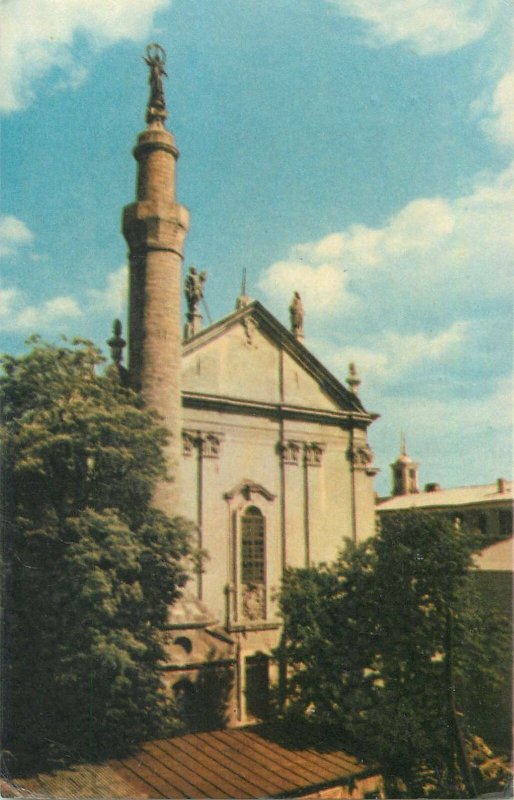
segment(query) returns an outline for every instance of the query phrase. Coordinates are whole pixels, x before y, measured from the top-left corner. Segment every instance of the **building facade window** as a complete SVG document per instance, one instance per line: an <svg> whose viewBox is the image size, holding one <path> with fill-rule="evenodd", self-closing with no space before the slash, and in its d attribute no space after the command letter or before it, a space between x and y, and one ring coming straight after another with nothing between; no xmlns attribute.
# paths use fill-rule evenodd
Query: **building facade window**
<svg viewBox="0 0 514 800"><path fill-rule="evenodd" d="M482 535L486 535L488 531L487 519L487 515L484 513L479 513L477 520L477 525Z"/></svg>
<svg viewBox="0 0 514 800"><path fill-rule="evenodd" d="M508 536L512 535L513 529L513 516L511 510L501 510L498 512L499 526L499 534L502 536Z"/></svg>
<svg viewBox="0 0 514 800"><path fill-rule="evenodd" d="M241 580L243 592L243 616L249 620L261 619L265 618L265 593L266 571L265 557L266 541L265 518L260 509L255 506L249 506L241 516Z"/></svg>
<svg viewBox="0 0 514 800"><path fill-rule="evenodd" d="M242 540L241 545L242 567L242 579L243 583L264 583L265 571L265 519L260 510L255 506L250 506L244 513L241 520L241 532Z"/></svg>

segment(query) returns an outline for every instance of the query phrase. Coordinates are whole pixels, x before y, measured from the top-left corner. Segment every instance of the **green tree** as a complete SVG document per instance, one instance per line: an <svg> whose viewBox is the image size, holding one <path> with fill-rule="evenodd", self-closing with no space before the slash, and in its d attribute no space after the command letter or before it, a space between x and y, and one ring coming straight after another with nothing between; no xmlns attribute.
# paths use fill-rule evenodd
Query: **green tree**
<svg viewBox="0 0 514 800"><path fill-rule="evenodd" d="M305 569L290 569L285 573L280 600L280 605L284 623L280 654L287 664L285 678L285 711L287 719L298 728L307 719L309 728L315 736L327 737L341 735L347 739L362 736L372 698L374 676L368 667L373 660L377 613L369 582L372 577L372 554L367 546L356 547L350 541L336 565Z"/></svg>
<svg viewBox="0 0 514 800"><path fill-rule="evenodd" d="M4 551L8 568L5 646L9 683L8 743L20 762L48 758L89 758L121 752L140 740L168 731L172 719L170 703L159 676L168 610L186 581L185 562L189 554L189 526L179 518L171 519L150 505L156 482L167 476L162 449L168 437L155 416L143 408L139 397L121 385L116 368L99 375L100 351L81 339L57 348L33 338L31 351L23 357L4 356L0 392L3 411L2 432L6 488Z"/></svg>
<svg viewBox="0 0 514 800"><path fill-rule="evenodd" d="M456 528L439 515L415 512L384 516L379 534L360 546L348 544L336 563L329 567L288 573L282 590L281 607L285 623L283 648L290 667L287 686L288 714L307 714L346 737L356 735L368 757L376 757L381 767L389 797L466 796L474 791L464 746L464 734L471 743L471 731L463 730L461 710L472 686L478 683L485 694L500 680L498 654L508 649L508 630L502 619L485 618L471 580L472 553L481 545L478 534Z"/></svg>

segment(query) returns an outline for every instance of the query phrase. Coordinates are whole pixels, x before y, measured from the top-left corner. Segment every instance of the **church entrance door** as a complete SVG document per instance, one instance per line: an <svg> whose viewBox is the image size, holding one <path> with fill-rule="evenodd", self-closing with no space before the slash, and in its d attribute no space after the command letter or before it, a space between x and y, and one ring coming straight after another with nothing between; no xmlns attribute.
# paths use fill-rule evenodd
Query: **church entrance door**
<svg viewBox="0 0 514 800"><path fill-rule="evenodd" d="M258 654L245 659L246 709L247 716L262 719L266 719L268 713L269 693L269 668L268 657L262 654Z"/></svg>

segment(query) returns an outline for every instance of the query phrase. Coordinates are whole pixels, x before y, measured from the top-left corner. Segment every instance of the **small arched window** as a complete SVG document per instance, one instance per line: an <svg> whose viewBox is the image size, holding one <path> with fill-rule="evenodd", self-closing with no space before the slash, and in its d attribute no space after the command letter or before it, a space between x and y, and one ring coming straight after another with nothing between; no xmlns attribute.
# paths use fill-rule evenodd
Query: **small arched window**
<svg viewBox="0 0 514 800"><path fill-rule="evenodd" d="M174 640L173 644L180 647L189 655L192 651L192 643L189 638L184 636L180 636Z"/></svg>
<svg viewBox="0 0 514 800"><path fill-rule="evenodd" d="M255 506L251 506L245 510L241 520L241 575L243 584L264 584L265 580L265 519L261 511Z"/></svg>

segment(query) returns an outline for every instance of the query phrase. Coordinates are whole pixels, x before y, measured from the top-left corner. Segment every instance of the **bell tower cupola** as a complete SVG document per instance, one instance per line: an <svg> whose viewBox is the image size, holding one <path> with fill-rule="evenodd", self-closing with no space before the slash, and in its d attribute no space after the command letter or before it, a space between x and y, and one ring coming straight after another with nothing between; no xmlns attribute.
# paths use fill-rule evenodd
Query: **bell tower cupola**
<svg viewBox="0 0 514 800"><path fill-rule="evenodd" d="M418 470L419 464L413 461L408 454L406 448L405 436L402 432L401 441L400 454L395 462L391 464L392 476L392 492L394 496L413 494L419 492L418 481Z"/></svg>

